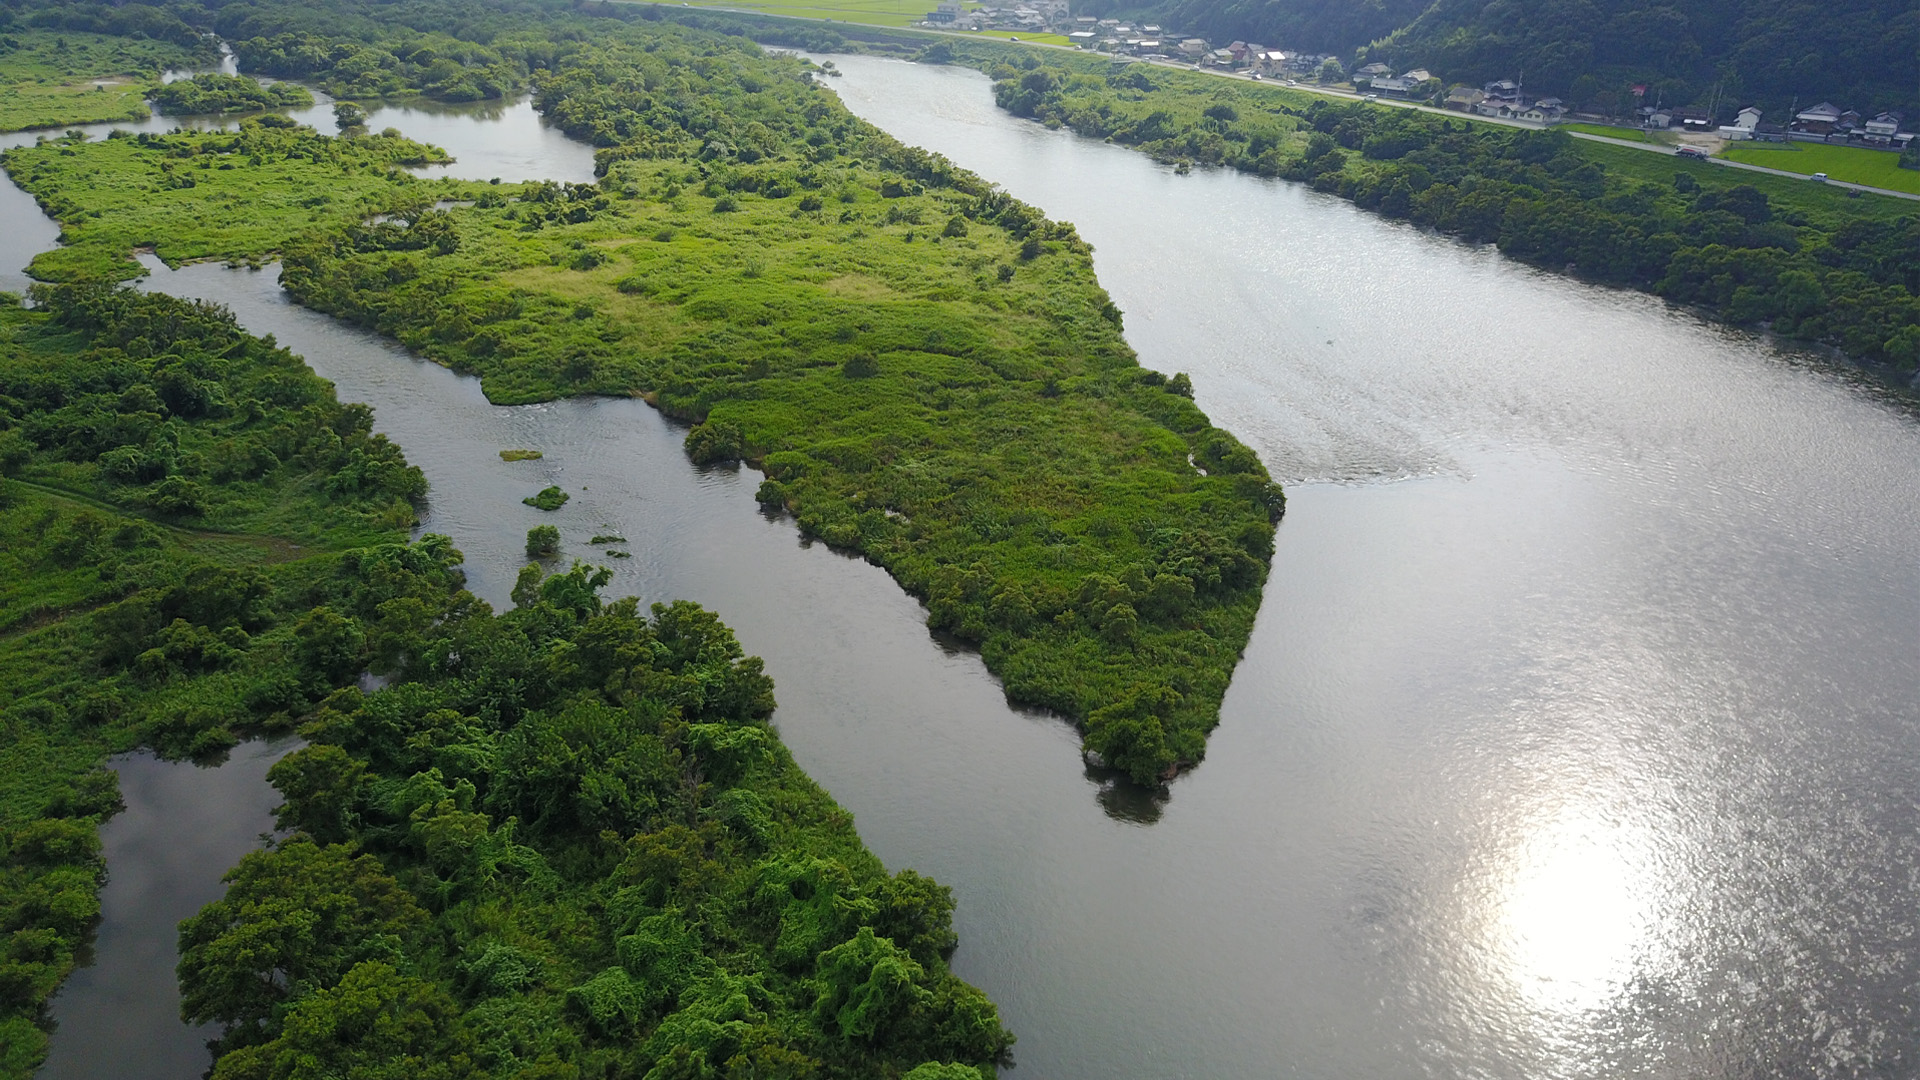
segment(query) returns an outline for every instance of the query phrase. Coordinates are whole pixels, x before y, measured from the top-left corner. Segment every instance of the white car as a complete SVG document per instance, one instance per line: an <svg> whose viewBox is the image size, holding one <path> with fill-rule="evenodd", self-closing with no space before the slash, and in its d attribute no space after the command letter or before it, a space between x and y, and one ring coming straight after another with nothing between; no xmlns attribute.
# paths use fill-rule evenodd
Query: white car
<svg viewBox="0 0 1920 1080"><path fill-rule="evenodd" d="M1828 174L1821 172L1817 172L1812 174L1810 178L1813 182L1820 183L1826 183L1829 179Z"/></svg>

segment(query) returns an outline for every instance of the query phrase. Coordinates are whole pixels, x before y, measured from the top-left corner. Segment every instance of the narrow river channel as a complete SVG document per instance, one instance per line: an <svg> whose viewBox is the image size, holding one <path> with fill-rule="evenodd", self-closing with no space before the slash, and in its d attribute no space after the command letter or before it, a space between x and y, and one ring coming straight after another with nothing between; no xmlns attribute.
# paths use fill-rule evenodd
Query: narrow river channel
<svg viewBox="0 0 1920 1080"><path fill-rule="evenodd" d="M590 400L498 409L468 380L286 302L271 271L155 267L144 287L223 301L251 328L299 351L350 400L364 401L434 485L426 528L454 536L481 595L503 604L533 513L518 500L551 481L575 493L558 518L570 556L609 529L633 541L614 589L713 606L777 680L781 734L890 866L914 865L956 889L961 972L993 995L1017 1034L1018 1077L1693 1077L1910 1075L1920 1064L1920 811L1913 780L1920 772L1920 429L1910 413L1846 374L1630 294L1594 289L1368 215L1298 186L1206 171L1182 178L1136 154L1008 118L974 72L836 56L848 107L907 142L938 151L1081 229L1146 365L1193 375L1202 406L1261 451L1291 494L1263 612L1204 764L1156 798L1081 767L1066 724L1009 709L977 658L928 637L920 608L877 569L801 543L792 525L755 508L753 474L689 467L676 428L636 401ZM573 180L587 151L505 111L375 117L455 151L460 175L514 177L509 157ZM541 462L500 463L511 446L542 448ZM0 210L21 221L20 192L6 186ZM8 238L0 266L25 264Z"/></svg>

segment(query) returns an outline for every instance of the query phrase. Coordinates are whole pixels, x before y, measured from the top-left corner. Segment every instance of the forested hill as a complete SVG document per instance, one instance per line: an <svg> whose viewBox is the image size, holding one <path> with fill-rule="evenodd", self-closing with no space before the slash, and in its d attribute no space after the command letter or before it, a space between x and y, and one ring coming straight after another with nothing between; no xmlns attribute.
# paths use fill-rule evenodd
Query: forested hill
<svg viewBox="0 0 1920 1080"><path fill-rule="evenodd" d="M1717 83L1722 106L1758 103L1770 112L1826 100L1863 112L1891 108L1920 109L1920 7L1907 0L1840 0L1818 4L1800 0L1555 0L1525 4L1507 0L1438 0L1415 20L1365 52L1397 67L1423 65L1450 82L1476 83L1495 78L1522 76L1529 91L1563 96L1583 107L1601 107L1636 83L1649 85L1648 102L1659 96L1668 104L1707 103Z"/></svg>
<svg viewBox="0 0 1920 1080"><path fill-rule="evenodd" d="M1425 67L1449 83L1477 84L1497 78L1523 77L1529 92L1566 97L1580 107L1606 111L1634 105L1629 88L1645 83L1648 103L1707 104L1718 84L1720 104L1734 108L1754 102L1773 112L1826 99L1863 112L1891 108L1920 112L1920 7L1909 0L1838 0L1820 5L1804 0L1474 0L1364 0L1165 0L1152 10L1172 27L1224 42L1241 38L1279 48L1352 54L1402 68ZM1117 6L1109 0L1091 0L1085 11Z"/></svg>

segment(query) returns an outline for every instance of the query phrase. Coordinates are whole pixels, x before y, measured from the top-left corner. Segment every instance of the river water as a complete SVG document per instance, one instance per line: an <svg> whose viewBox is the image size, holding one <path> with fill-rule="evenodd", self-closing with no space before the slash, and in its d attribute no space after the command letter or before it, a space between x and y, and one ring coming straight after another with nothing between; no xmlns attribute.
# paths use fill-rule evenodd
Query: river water
<svg viewBox="0 0 1920 1080"><path fill-rule="evenodd" d="M708 603L767 661L782 704L775 720L803 766L857 815L863 837L892 866L914 865L956 889L960 973L990 992L1019 1036L1017 1074L1036 1077L1696 1077L1909 1075L1919 1069L1920 679L1920 429L1910 413L1846 374L1631 294L1594 289L1363 213L1295 185L1204 171L1181 178L1136 154L1005 117L974 72L837 56L846 104L905 141L938 151L1081 229L1146 365L1191 373L1201 405L1260 452L1290 491L1265 604L1203 764L1159 797L1084 769L1066 724L1008 708L977 657L929 637L919 607L873 567L800 542L792 526L753 505L754 474L689 467L677 428L635 401L592 400L498 409L467 380L286 302L271 271L154 267L146 286L227 302L247 326L299 351L350 400L364 400L434 485L426 527L455 537L481 594L503 603L528 526L558 523L565 555L591 556L586 537L613 530L632 540L614 589ZM505 122L476 115L434 138L503 150ZM537 515L518 500L550 482L575 494L558 515ZM506 464L498 449L541 448L544 460Z"/></svg>

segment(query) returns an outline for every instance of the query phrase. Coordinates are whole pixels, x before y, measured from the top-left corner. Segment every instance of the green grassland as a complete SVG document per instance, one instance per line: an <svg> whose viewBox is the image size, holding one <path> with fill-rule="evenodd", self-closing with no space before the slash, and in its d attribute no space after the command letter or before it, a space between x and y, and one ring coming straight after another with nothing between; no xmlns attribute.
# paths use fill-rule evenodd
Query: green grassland
<svg viewBox="0 0 1920 1080"><path fill-rule="evenodd" d="M161 72L169 67L186 67L212 59L205 52L165 42L64 31L16 29L0 35L0 131L18 131L86 123L145 119L149 114L145 96L158 85Z"/></svg>
<svg viewBox="0 0 1920 1080"><path fill-rule="evenodd" d="M690 8L734 13L752 13L769 16L893 28L913 27L922 22L938 0L843 0L839 3L823 3L819 0L691 0ZM939 30L939 34L963 34L974 37L1000 39L1018 38L1022 42L1066 46L1072 44L1066 36L1044 31L1031 32L996 30L979 31ZM970 3L962 6L969 11L976 10L979 5Z"/></svg>
<svg viewBox="0 0 1920 1080"><path fill-rule="evenodd" d="M172 267L194 260L260 258L275 254L292 238L312 228L356 222L401 201L457 197L480 186L418 181L403 165L450 160L441 149L390 136L325 137L275 116L242 124L237 132L190 136L145 134L90 143L63 138L0 155L0 162L18 184L38 197L49 214L63 223L63 246L36 257L31 272L42 281L125 280L145 273L129 256L136 249L151 250Z"/></svg>
<svg viewBox="0 0 1920 1080"><path fill-rule="evenodd" d="M1767 144L1748 142L1732 142L1717 154L1729 160L1808 175L1824 171L1831 179L1920 195L1920 171L1899 168L1899 153L1862 148L1803 143Z"/></svg>

